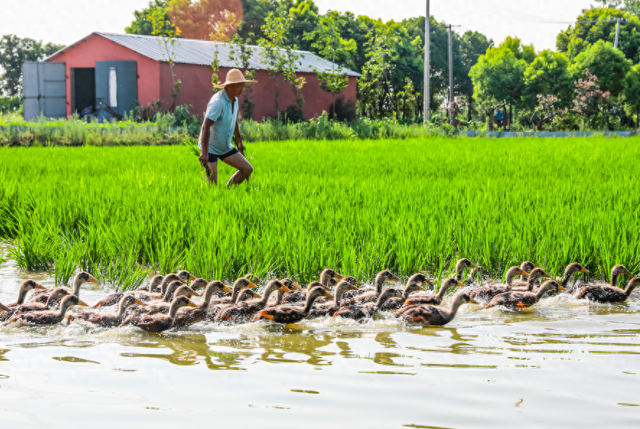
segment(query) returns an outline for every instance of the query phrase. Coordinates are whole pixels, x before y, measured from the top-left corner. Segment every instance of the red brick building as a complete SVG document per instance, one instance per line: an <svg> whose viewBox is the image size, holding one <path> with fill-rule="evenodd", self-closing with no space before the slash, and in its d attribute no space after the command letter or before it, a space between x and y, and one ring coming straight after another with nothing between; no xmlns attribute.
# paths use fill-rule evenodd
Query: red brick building
<svg viewBox="0 0 640 429"><path fill-rule="evenodd" d="M100 33L96 32L48 57L45 61L64 63L66 72L66 110L68 115L85 107L105 103L121 114L130 110L133 100L138 100L143 106L161 99L166 107L172 103L171 93L173 86L166 50L159 37L124 34ZM188 104L192 113L203 113L212 94L212 72L211 64L216 50L220 66L219 77L222 82L228 70L235 67L240 68L240 64L230 60L230 45L226 43L184 39L177 39L173 47L168 49L174 58L174 73L181 82L180 104ZM332 63L309 52L299 51L298 74L307 80L302 92L305 101L303 111L306 119L330 110L333 95L321 89L314 68L320 71L331 69ZM275 87L261 55L262 49L253 45L249 68L257 70L256 78L259 82L251 96L255 104L253 119L258 120L276 115L275 104ZM295 102L293 91L288 83L279 84L279 110L282 111ZM340 96L355 102L357 73L343 69L349 80L348 85Z"/></svg>

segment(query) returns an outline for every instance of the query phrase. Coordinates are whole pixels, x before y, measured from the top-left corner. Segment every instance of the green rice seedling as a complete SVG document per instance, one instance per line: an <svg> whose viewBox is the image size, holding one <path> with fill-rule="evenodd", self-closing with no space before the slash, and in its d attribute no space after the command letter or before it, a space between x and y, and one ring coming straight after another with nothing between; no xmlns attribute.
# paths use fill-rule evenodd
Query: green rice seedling
<svg viewBox="0 0 640 429"><path fill-rule="evenodd" d="M323 268L330 267L368 281L386 267L405 277L424 268L439 281L452 273L457 259L464 256L485 267L497 278L508 267L529 259L553 274L561 274L568 262L579 261L602 279L617 262L637 271L640 266L640 195L632 191L640 181L627 163L640 153L635 139L582 138L555 140L533 139L510 140L425 138L401 140L311 140L248 144L247 157L256 170L249 182L231 190L204 184L199 163L192 150L184 146L148 147L1 148L0 239L16 244L11 256L25 269L53 268L63 279L72 265L99 274L117 287L134 285L150 268L163 274L183 267L201 278L234 279L250 271L259 275L290 276L304 282L315 279ZM220 162L219 177L224 184L233 169ZM47 163L33 163L34 157L47 159ZM624 153L625 157L611 157L610 153Z"/></svg>

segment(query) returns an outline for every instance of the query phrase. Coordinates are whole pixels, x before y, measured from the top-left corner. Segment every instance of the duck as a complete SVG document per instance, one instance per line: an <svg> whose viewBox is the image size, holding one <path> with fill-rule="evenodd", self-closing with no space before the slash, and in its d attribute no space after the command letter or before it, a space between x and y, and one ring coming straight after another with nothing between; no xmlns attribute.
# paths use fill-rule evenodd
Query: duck
<svg viewBox="0 0 640 429"><path fill-rule="evenodd" d="M500 294L494 297L485 308L488 309L497 306L503 306L512 309L521 309L529 307L533 305L539 301L546 292L558 290L562 291L567 290L555 280L548 280L540 286L537 293L529 292L519 292L513 291Z"/></svg>
<svg viewBox="0 0 640 429"><path fill-rule="evenodd" d="M589 274L590 272L580 264L576 262L568 264L565 269L563 277L560 282L561 286L566 289L571 277L574 273L579 272ZM569 293L574 293L578 290L574 287L569 290Z"/></svg>
<svg viewBox="0 0 640 429"><path fill-rule="evenodd" d="M215 304L212 302L209 306L205 320L214 321L217 316L221 310L229 306L237 304L253 298L254 299L261 299L261 296L252 290L253 289L245 288L240 291L236 296L232 302L219 303Z"/></svg>
<svg viewBox="0 0 640 429"><path fill-rule="evenodd" d="M408 300L410 295L414 292L417 292L421 290L425 290L427 284L433 289L433 283L427 279L423 273L416 273L408 279L407 284L401 296L399 297L392 297L388 299L380 306L379 311L385 311L396 310L402 307L404 303Z"/></svg>
<svg viewBox="0 0 640 429"><path fill-rule="evenodd" d="M576 285L569 289L568 293L572 294L576 294L582 289L587 286L611 286L618 288L618 280L620 275L625 275L634 276L624 265L615 265L611 271L611 281L608 285L603 283L597 283L589 284L583 283Z"/></svg>
<svg viewBox="0 0 640 429"><path fill-rule="evenodd" d="M235 322L246 321L253 317L257 312L266 308L268 302L271 295L275 292L279 290L283 292L290 292L290 289L278 280L271 280L267 285L264 291L262 299L256 300L246 301L229 306L222 309L215 318L215 322Z"/></svg>
<svg viewBox="0 0 640 429"><path fill-rule="evenodd" d="M212 281L206 287L202 304L196 308L188 307L184 307L179 309L174 319L173 326L182 328L205 320L212 297L217 293L222 292L232 293L231 289L220 281ZM253 293L252 289L245 289L249 292Z"/></svg>
<svg viewBox="0 0 640 429"><path fill-rule="evenodd" d="M443 281L438 294L426 295L420 295L406 298L408 299L404 301L404 306L416 305L421 304L436 305L440 305L448 289L457 286L463 287L466 285L457 280L454 278L448 278Z"/></svg>
<svg viewBox="0 0 640 429"><path fill-rule="evenodd" d="M81 313L67 316L67 322L68 324L75 320L81 320L104 327L117 327L122 323L125 311L128 307L135 304L142 306L146 304L133 296L135 295L126 295L121 298L118 307L118 313L83 312Z"/></svg>
<svg viewBox="0 0 640 429"><path fill-rule="evenodd" d="M92 275L84 271L79 273L74 277L73 284L73 289L62 287L52 288L41 290L35 290L29 302L46 303L54 292L59 291L65 292L57 296L74 295L79 297L80 287L87 282L99 284L99 281Z"/></svg>
<svg viewBox="0 0 640 429"><path fill-rule="evenodd" d="M513 285L514 278L519 275L524 276L529 276L529 273L516 266L509 268L506 274L506 284L491 285L478 287L469 292L469 296L473 299L477 301L479 300L488 302L495 296L501 293L510 291Z"/></svg>
<svg viewBox="0 0 640 429"><path fill-rule="evenodd" d="M27 295L29 291L34 290L46 290L46 288L39 283L33 280L24 280L21 284L19 288L19 292L18 297L16 301L7 305L7 307L14 308L24 304Z"/></svg>
<svg viewBox="0 0 640 429"><path fill-rule="evenodd" d="M28 302L9 309L12 311L8 312L0 313L0 323L7 320L14 315L33 312L41 312L51 310L56 306L64 296L68 296L68 292L62 289L58 289L52 292L46 303L34 302ZM83 306L89 306L84 301L80 300L78 305Z"/></svg>
<svg viewBox="0 0 640 429"><path fill-rule="evenodd" d="M519 287L526 288L528 285L528 275L521 275L520 279L516 280L513 281L512 286L513 287ZM525 272L529 273L535 268L536 268L534 263L530 261L523 261L519 268Z"/></svg>
<svg viewBox="0 0 640 429"><path fill-rule="evenodd" d="M357 290L356 285L351 283L345 276L336 286L334 294L334 299L328 302L322 303L315 302L307 318L314 318L326 316L331 316L340 309L340 304L345 292L352 290Z"/></svg>
<svg viewBox="0 0 640 429"><path fill-rule="evenodd" d="M232 289L232 293L231 297L226 297L211 301L211 305L219 305L223 304L226 305L235 303L237 301L238 295L242 290L247 288L258 289L256 285L246 278L242 277L235 281Z"/></svg>
<svg viewBox="0 0 640 429"><path fill-rule="evenodd" d="M590 301L601 303L617 303L624 302L630 295L634 289L640 286L640 277L634 277L629 282L625 290L623 290L618 287L610 285L588 285L580 288L575 296L578 299L587 299Z"/></svg>
<svg viewBox="0 0 640 429"><path fill-rule="evenodd" d="M317 286L309 290L305 306L304 307L285 305L270 307L260 311L254 316L253 321L268 320L278 323L285 324L290 324L299 322L308 316L313 306L315 300L320 297L334 298L323 286Z"/></svg>
<svg viewBox="0 0 640 429"><path fill-rule="evenodd" d="M341 317L359 320L365 318L370 318L379 311L380 307L384 305L387 300L393 298L402 298L403 295L397 290L392 288L386 288L379 296L376 302L367 302L360 305L342 305L338 311L333 314L333 317Z"/></svg>
<svg viewBox="0 0 640 429"><path fill-rule="evenodd" d="M456 276L454 277L457 281L461 282L462 280L464 270L468 268L474 268L478 269L483 268L473 263L467 258L462 258L457 261L456 266Z"/></svg>
<svg viewBox="0 0 640 429"><path fill-rule="evenodd" d="M179 309L186 306L197 308L197 305L190 301L187 296L176 296L171 303L168 314L158 314L150 315L144 314L130 321L130 324L138 327L148 332L155 333L159 333L171 328L175 317ZM125 325L124 321L120 326Z"/></svg>
<svg viewBox="0 0 640 429"><path fill-rule="evenodd" d="M533 292L538 279L543 278L551 278L552 276L539 267L535 267L534 269L529 272L527 284L526 288L516 288L512 287L511 291L520 292Z"/></svg>
<svg viewBox="0 0 640 429"><path fill-rule="evenodd" d="M306 301L308 291L312 289L313 287L322 286L328 289L333 286L339 281L346 279L349 281L358 282L351 276L344 277L337 273L332 269L325 269L321 272L319 281L313 281L307 285L307 289L296 289L284 294L284 303L297 303ZM324 297L321 297L321 301L324 301Z"/></svg>
<svg viewBox="0 0 640 429"><path fill-rule="evenodd" d="M351 298L344 298L340 306L361 305L368 302L376 302L382 291L383 286L386 282L401 283L400 278L388 270L382 270L377 275L374 282L375 289L371 290L361 289L352 292L362 292Z"/></svg>
<svg viewBox="0 0 640 429"><path fill-rule="evenodd" d="M190 297L191 296L202 296L191 289L189 286L185 285L180 281L174 281L168 287L163 300L146 303L146 305L142 306L131 307L125 311L124 320L120 325L130 324L134 320L144 315L167 314L170 310L170 308L175 297L182 296Z"/></svg>
<svg viewBox="0 0 640 429"><path fill-rule="evenodd" d="M426 327L433 326L443 326L451 322L454 318L460 306L470 303L477 303L464 291L459 291L454 297L450 308L448 309L433 305L413 305L401 308L395 315L396 318L406 320L413 323L420 323Z"/></svg>
<svg viewBox="0 0 640 429"><path fill-rule="evenodd" d="M15 314L9 318L6 322L3 323L3 326L13 323L26 324L49 325L60 323L64 318L66 311L71 307L77 305L81 305L79 298L74 294L64 296L61 302L59 311L40 311Z"/></svg>
<svg viewBox="0 0 640 429"><path fill-rule="evenodd" d="M160 275L156 275L154 276L153 276L148 285L142 286L136 289L136 291L141 292L150 292L152 293L161 291L159 287L164 279L164 276Z"/></svg>

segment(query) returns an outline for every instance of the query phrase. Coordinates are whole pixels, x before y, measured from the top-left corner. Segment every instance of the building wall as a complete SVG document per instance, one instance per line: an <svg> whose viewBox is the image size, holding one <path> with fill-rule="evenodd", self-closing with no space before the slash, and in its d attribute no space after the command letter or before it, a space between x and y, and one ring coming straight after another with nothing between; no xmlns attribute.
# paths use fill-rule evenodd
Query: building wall
<svg viewBox="0 0 640 429"><path fill-rule="evenodd" d="M95 67L95 61L136 61L138 77L138 99L143 106L162 98L165 109L172 105L171 93L173 86L169 64L165 62L158 62L133 51L98 35L90 35L49 60L66 63L67 80L67 114L71 115L71 68L86 67ZM212 69L209 65L176 64L173 71L181 82L181 91L179 103L191 105L190 112L203 115L210 98L213 94L211 81ZM259 121L265 118L276 116L275 101L276 83L265 70L258 70L256 76L257 83L251 96L255 104L253 118ZM301 92L305 100L303 110L305 118L311 118L331 109L333 95L322 90L315 73L300 73L307 81ZM289 83L279 78L279 91L278 110L283 111L290 105L295 103L295 96ZM355 77L349 77L349 84L342 93L336 97L344 96L346 100L356 100L356 88L357 82ZM221 68L219 75L220 80L224 81L229 68Z"/></svg>
<svg viewBox="0 0 640 429"><path fill-rule="evenodd" d="M97 61L136 61L138 78L138 99L141 104L147 104L160 98L159 86L160 76L160 63L126 48L98 35L91 35L68 48L63 52L51 58L50 61L62 62L66 63L67 90L67 115L71 115L71 68L94 68Z"/></svg>
<svg viewBox="0 0 640 429"><path fill-rule="evenodd" d="M181 90L179 103L191 105L190 112L200 114L205 112L209 100L213 94L213 88L211 83L212 71L210 66L184 64L176 64L173 71L181 82ZM275 97L276 87L268 72L263 70L258 70L256 74L257 84L253 86L254 91L250 95L255 104L253 119L260 121L268 117L275 117L277 113L275 106ZM301 92L304 98L303 111L305 118L311 118L322 113L323 109L330 112L332 104L332 94L321 89L317 77L314 73L298 73L307 80ZM171 91L173 86L169 64L163 62L160 66L160 96L166 102L162 105L168 106L172 104ZM279 90L278 110L283 111L290 105L296 103L294 93L289 83L279 78L278 92ZM341 94L335 98L344 96L346 100L356 100L356 90L357 82L356 77L349 77L349 84ZM218 73L220 81L224 82L229 68L222 67Z"/></svg>

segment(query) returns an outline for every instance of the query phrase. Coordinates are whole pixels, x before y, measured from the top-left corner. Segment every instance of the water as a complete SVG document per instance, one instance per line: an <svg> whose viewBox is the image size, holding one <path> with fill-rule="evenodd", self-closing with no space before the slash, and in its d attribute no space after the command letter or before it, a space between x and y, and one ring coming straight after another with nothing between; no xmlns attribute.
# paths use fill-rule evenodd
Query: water
<svg viewBox="0 0 640 429"><path fill-rule="evenodd" d="M543 300L533 311L515 313L499 309L485 310L476 305L465 306L457 318L445 328L426 329L404 324L385 314L365 324L331 318L308 321L290 328L260 324L226 327L202 323L184 331L149 336L136 328L100 329L84 325L44 327L0 327L0 416L3 428L46 428L183 427L194 424L237 427L343 428L502 427L637 427L640 422L640 307L637 295L622 305L594 305L561 295ZM27 276L8 262L0 270L0 302L14 301L20 281ZM92 304L107 290L82 288L82 299ZM54 284L50 276L36 276L46 287Z"/></svg>

